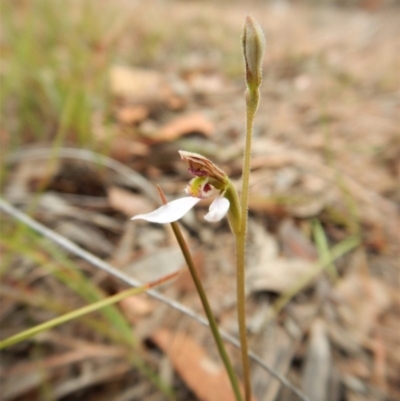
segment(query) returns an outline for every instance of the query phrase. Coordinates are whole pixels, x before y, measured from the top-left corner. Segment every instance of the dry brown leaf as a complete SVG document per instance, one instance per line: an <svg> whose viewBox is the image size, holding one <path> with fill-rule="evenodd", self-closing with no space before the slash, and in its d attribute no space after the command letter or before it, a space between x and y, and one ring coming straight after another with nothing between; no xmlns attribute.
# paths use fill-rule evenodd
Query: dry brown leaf
<svg viewBox="0 0 400 401"><path fill-rule="evenodd" d="M62 399L69 395L78 393L89 387L92 387L103 384L106 382L115 382L117 379L122 377L132 369L131 363L124 361L111 361L106 364L99 364L86 370L82 368L82 373L78 376L55 384L52 390L52 393L55 399Z"/></svg>
<svg viewBox="0 0 400 401"><path fill-rule="evenodd" d="M313 323L310 330L310 339L306 357L304 373L303 374L303 390L310 398L310 400L321 401L328 401L330 371L332 358L330 345L324 322L320 319L316 319Z"/></svg>
<svg viewBox="0 0 400 401"><path fill-rule="evenodd" d="M283 246L283 250L286 256L297 257L311 261L315 261L319 258L316 250L313 244L293 222L293 221L289 219L285 219L280 225L278 230L279 238L281 241Z"/></svg>
<svg viewBox="0 0 400 401"><path fill-rule="evenodd" d="M185 264L182 252L178 246L174 246L166 248L161 248L158 246L157 248L153 248L142 257L136 260L130 264L124 267L124 272L144 283L150 282L156 280L180 270ZM144 234L144 240L150 241L146 237L147 233ZM169 285L170 281L163 284L164 285Z"/></svg>
<svg viewBox="0 0 400 401"><path fill-rule="evenodd" d="M138 318L149 315L153 311L153 306L149 299L143 296L137 295L139 296L134 296L126 298L120 301L120 305L124 310L127 314L131 322L136 322Z"/></svg>
<svg viewBox="0 0 400 401"><path fill-rule="evenodd" d="M149 146L147 144L122 137L117 137L110 143L110 149L109 153L110 157L119 161L127 164L131 162L134 156L148 156L150 152Z"/></svg>
<svg viewBox="0 0 400 401"><path fill-rule="evenodd" d="M192 338L186 335L179 333L173 333L165 329L161 329L152 335L152 340L167 354L176 370L180 376L201 401L234 401L235 397L225 370L214 362L207 354L205 350Z"/></svg>
<svg viewBox="0 0 400 401"><path fill-rule="evenodd" d="M10 400L22 395L42 385L44 377L51 378L56 375L60 371L59 369L72 364L79 363L92 358L102 358L103 360L100 365L104 365L105 361L107 366L114 359L123 357L123 351L117 347L96 346L90 347L81 347L72 351L62 353L42 359L41 361L25 362L15 365L3 375L2 388L2 400ZM123 361L119 361L115 363L127 368L124 371L128 370L130 365ZM106 370L112 375L110 369Z"/></svg>
<svg viewBox="0 0 400 401"><path fill-rule="evenodd" d="M205 74L201 71L194 71L187 79L189 84L192 90L197 94L205 95L209 95L224 92L222 91L226 88L226 84L220 75L212 74Z"/></svg>
<svg viewBox="0 0 400 401"><path fill-rule="evenodd" d="M191 293L195 292L196 288L191 275L189 269L184 269L178 278L175 283L175 287L183 293ZM193 261L200 278L204 278L204 254L201 250L193 254Z"/></svg>
<svg viewBox="0 0 400 401"><path fill-rule="evenodd" d="M254 223L249 228L251 243L251 258L249 262L249 267L247 271L247 279L246 283L250 292L259 291L271 291L281 293L293 288L296 284L309 275L315 269L314 264L307 260L296 258L285 258L279 256L279 248L276 239L266 231L262 225Z"/></svg>
<svg viewBox="0 0 400 401"><path fill-rule="evenodd" d="M56 227L56 231L60 234L71 240L77 244L83 246L91 252L101 255L110 255L114 250L114 244L106 237L102 231L96 228L82 222L77 222L65 220L59 220Z"/></svg>
<svg viewBox="0 0 400 401"><path fill-rule="evenodd" d="M160 129L155 135L151 135L150 139L157 142L162 141L173 141L182 136L187 134L194 133L198 133L202 134L206 136L211 136L214 131L214 126L204 115L197 113L192 114L176 118L176 119L170 122Z"/></svg>
<svg viewBox="0 0 400 401"><path fill-rule="evenodd" d="M358 154L356 158L353 154L341 154L340 162L342 166L347 166L342 170L348 172L349 177L352 177L357 180L357 183L377 193L382 194L388 193L395 190L398 187L399 183L396 178L389 175L386 167L378 164L369 157Z"/></svg>
<svg viewBox="0 0 400 401"><path fill-rule="evenodd" d="M49 160L23 161L16 167L8 182L4 192L6 197L10 199L20 199L26 198L31 191L34 190L46 187L56 174L59 172L61 163L58 159L55 159L50 162Z"/></svg>
<svg viewBox="0 0 400 401"><path fill-rule="evenodd" d="M264 327L259 331L256 344L254 343L258 356L266 363L273 368L275 372L279 373L283 376L287 376L292 361L298 351L300 341L303 336L303 332L298 327L294 325L293 321L286 320L285 325L296 329L289 331L273 320L268 323L268 328ZM270 401L292 399L292 392L287 398L278 396L285 390L285 386L271 375L266 375L265 370L258 366L254 366L252 372L252 382L254 383L253 390L255 395L262 401Z"/></svg>
<svg viewBox="0 0 400 401"><path fill-rule="evenodd" d="M283 293L292 289L306 277L310 276L315 269L312 263L299 259L287 259L283 258L269 259L262 258L257 267L249 269L247 277L247 283L248 287L251 292L264 291L270 291L278 293ZM307 284L311 284L315 281L313 279Z"/></svg>
<svg viewBox="0 0 400 401"><path fill-rule="evenodd" d="M181 97L171 94L170 94L166 100L166 104L169 109L175 111L183 110L187 103L187 100Z"/></svg>
<svg viewBox="0 0 400 401"><path fill-rule="evenodd" d="M123 107L117 111L117 118L121 123L126 124L136 124L144 120L148 117L150 111L149 108L141 105L135 106L127 106Z"/></svg>
<svg viewBox="0 0 400 401"><path fill-rule="evenodd" d="M57 222L61 222L63 218L73 219L73 221L80 221L89 223L91 225L112 230L119 231L121 226L116 220L111 217L105 215L88 209L84 210L75 206L70 205L68 197L56 192L44 192L38 202L38 212L45 216L46 219L52 220L56 220Z"/></svg>
<svg viewBox="0 0 400 401"><path fill-rule="evenodd" d="M186 104L185 94L185 90L182 91L182 83L176 76L171 77L154 70L137 68L132 68L121 66L113 66L110 71L110 83L111 91L114 95L137 105L143 105L153 106L162 105L174 110L178 110L184 108ZM127 117L129 121L133 117L137 118L137 112L141 118L146 114L136 109L134 117L129 111L122 118Z"/></svg>
<svg viewBox="0 0 400 401"><path fill-rule="evenodd" d="M109 187L107 191L109 200L111 207L125 214L126 216L131 217L136 214L148 213L153 210L152 206L144 197L122 189L118 187Z"/></svg>
<svg viewBox="0 0 400 401"><path fill-rule="evenodd" d="M286 206L290 215L301 219L310 218L317 216L318 214L322 212L325 206L328 202L326 198L329 196L329 192L326 196L321 196L307 199L303 204L296 205L296 204Z"/></svg>
<svg viewBox="0 0 400 401"><path fill-rule="evenodd" d="M162 83L162 77L160 73L156 71L142 69L138 69L121 66L113 66L110 71L110 80L111 92L115 95L139 103L150 103L159 102L160 98Z"/></svg>
<svg viewBox="0 0 400 401"><path fill-rule="evenodd" d="M354 332L362 343L369 335L377 320L380 315L391 303L390 296L384 284L375 278L362 274L351 274L341 281L335 290L335 294L342 303L338 307L338 311L349 330Z"/></svg>
<svg viewBox="0 0 400 401"><path fill-rule="evenodd" d="M256 212L264 213L267 215L278 217L285 217L288 213L283 205L278 204L276 201L267 196L260 195L256 194L251 194L249 201L249 210Z"/></svg>
<svg viewBox="0 0 400 401"><path fill-rule="evenodd" d="M343 375L347 375L354 376L358 378L366 380L370 379L371 375L371 369L369 365L367 360L358 359L352 358L347 358L340 359L335 362L340 371Z"/></svg>

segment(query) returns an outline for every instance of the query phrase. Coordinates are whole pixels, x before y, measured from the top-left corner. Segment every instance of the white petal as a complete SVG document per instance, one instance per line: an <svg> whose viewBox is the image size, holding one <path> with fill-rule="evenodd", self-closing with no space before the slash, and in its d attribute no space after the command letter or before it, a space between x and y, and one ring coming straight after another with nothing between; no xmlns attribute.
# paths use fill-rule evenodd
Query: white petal
<svg viewBox="0 0 400 401"><path fill-rule="evenodd" d="M209 208L209 212L204 216L205 220L209 221L210 222L215 222L219 221L225 216L228 211L230 206L230 202L226 198L222 197L217 197L212 203Z"/></svg>
<svg viewBox="0 0 400 401"><path fill-rule="evenodd" d="M174 222L178 220L182 217L202 199L191 197L185 197L170 202L164 205L152 212L145 214L140 214L135 216L131 218L131 220L142 219L154 223L158 223L162 224Z"/></svg>

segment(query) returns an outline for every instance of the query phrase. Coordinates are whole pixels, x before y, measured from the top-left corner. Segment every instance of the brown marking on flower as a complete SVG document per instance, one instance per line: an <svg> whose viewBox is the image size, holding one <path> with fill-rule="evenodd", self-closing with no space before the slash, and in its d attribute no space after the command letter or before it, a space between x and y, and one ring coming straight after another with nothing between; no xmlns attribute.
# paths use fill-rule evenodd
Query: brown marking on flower
<svg viewBox="0 0 400 401"><path fill-rule="evenodd" d="M200 154L180 150L179 153L182 159L187 162L189 167L188 169L194 176L199 177L209 177L214 179L223 183L226 181L226 174L208 159Z"/></svg>

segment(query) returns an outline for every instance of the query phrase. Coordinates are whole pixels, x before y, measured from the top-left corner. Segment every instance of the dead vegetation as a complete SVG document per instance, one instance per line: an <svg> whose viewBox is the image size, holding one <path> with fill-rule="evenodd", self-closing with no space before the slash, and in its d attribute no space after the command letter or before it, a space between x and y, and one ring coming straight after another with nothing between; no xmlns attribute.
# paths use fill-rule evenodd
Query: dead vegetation
<svg viewBox="0 0 400 401"><path fill-rule="evenodd" d="M250 348L265 362L305 392L314 401L400 400L400 279L399 248L400 165L398 43L397 9L378 5L371 11L360 8L301 8L297 6L250 6L174 1L166 3L155 1L151 4L118 2L86 9L72 2L65 11L66 29L82 24L81 50L54 29L54 38L47 67L18 41L17 55L11 55L12 32L2 29L4 95L2 101L2 197L53 230L143 283L182 269L179 279L161 288L160 292L202 314L201 305L169 227L129 222L131 215L147 212L159 204L154 185L160 185L170 199L181 196L189 176L176 151L182 149L202 153L224 169L234 181L239 183L244 130L243 69L240 51L240 32L245 12L253 12L266 32L267 46L261 104L255 127L250 210L248 278L248 325ZM121 302L116 308L71 322L1 352L2 400L170 400L172 388L177 400L229 401L232 397L208 330L187 316L143 294ZM2 213L1 339L122 289L122 283ZM234 243L226 222L210 225L202 219L208 202L203 202L181 222L220 326L237 337L235 296ZM256 363L252 364L254 395L260 401L298 399L295 395ZM16 30L33 9L29 1L12 6ZM15 71L18 65L32 58L32 71ZM228 346L234 362L239 366L237 349ZM56 12L43 1L51 20ZM82 25L90 15L91 30ZM56 58L69 65L54 65ZM47 55L41 47L36 55ZM24 88L16 85L23 77ZM109 24L108 11L115 19Z"/></svg>

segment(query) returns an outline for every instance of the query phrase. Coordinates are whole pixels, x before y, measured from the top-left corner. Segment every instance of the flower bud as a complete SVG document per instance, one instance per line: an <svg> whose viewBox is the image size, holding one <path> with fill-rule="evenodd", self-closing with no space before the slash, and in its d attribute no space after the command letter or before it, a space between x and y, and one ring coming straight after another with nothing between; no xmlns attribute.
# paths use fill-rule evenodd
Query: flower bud
<svg viewBox="0 0 400 401"><path fill-rule="evenodd" d="M255 20L251 16L247 15L245 21L243 29L242 42L245 61L246 73L246 82L250 90L256 90L260 86L262 79L262 64L265 46L265 39L261 28Z"/></svg>

